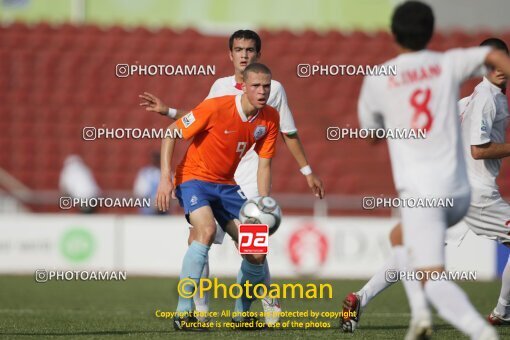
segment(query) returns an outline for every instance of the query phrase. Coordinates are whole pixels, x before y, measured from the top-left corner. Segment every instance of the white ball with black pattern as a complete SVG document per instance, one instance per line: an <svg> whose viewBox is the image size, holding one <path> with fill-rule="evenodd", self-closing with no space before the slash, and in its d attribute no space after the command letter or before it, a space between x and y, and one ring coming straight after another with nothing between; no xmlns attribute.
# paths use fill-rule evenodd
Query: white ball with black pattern
<svg viewBox="0 0 510 340"><path fill-rule="evenodd" d="M262 196L260 197L255 197L247 200L241 208L239 218L242 224L266 224L269 228L269 235L272 235L280 226L282 216L281 209L274 198L267 196Z"/></svg>

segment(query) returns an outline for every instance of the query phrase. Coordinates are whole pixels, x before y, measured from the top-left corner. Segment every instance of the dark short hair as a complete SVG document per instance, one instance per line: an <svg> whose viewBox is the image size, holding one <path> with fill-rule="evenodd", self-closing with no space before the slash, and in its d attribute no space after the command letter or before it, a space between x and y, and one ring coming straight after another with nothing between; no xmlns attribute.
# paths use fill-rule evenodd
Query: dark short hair
<svg viewBox="0 0 510 340"><path fill-rule="evenodd" d="M229 39L229 50L232 51L233 47L234 40L237 39L253 40L255 43L255 48L257 53L260 53L261 49L261 40L259 36L256 32L249 30L238 30L231 35Z"/></svg>
<svg viewBox="0 0 510 340"><path fill-rule="evenodd" d="M255 73L261 73L270 75L272 74L269 68L265 65L261 63L252 63L245 68L243 72L243 77L246 81L248 73L252 72Z"/></svg>
<svg viewBox="0 0 510 340"><path fill-rule="evenodd" d="M494 48L495 49L503 51L507 54L509 54L509 52L508 48L506 44L503 40L496 38L487 38L489 39L485 39L480 45L481 46L489 46Z"/></svg>
<svg viewBox="0 0 510 340"><path fill-rule="evenodd" d="M426 47L432 37L434 29L434 15L430 6L418 1L408 1L396 7L392 17L391 25L391 29L398 44L403 47L415 51L421 50Z"/></svg>

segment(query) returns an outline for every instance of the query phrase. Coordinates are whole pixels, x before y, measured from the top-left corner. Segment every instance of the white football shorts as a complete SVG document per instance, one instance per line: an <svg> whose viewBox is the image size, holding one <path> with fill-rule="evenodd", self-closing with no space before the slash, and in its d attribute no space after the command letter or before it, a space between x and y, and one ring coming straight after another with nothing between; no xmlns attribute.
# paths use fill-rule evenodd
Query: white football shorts
<svg viewBox="0 0 510 340"><path fill-rule="evenodd" d="M475 234L503 243L510 244L510 204L499 196L492 198L487 197L483 203L472 203L464 220L468 226Z"/></svg>
<svg viewBox="0 0 510 340"><path fill-rule="evenodd" d="M447 228L456 224L465 216L470 204L470 194L453 198L453 207L433 208L401 208L404 244L408 251L411 268L419 269L444 266L445 262L445 241Z"/></svg>

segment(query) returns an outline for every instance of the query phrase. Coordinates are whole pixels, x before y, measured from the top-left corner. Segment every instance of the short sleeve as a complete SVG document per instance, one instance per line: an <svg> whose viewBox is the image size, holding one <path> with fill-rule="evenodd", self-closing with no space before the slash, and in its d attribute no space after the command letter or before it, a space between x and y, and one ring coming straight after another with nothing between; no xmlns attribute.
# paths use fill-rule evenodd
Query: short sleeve
<svg viewBox="0 0 510 340"><path fill-rule="evenodd" d="M376 91L374 84L374 78L369 77L365 77L361 88L361 92L358 101L358 118L360 123L360 127L364 129L374 129L383 128L384 126L383 118L377 105L375 98L377 98L379 94Z"/></svg>
<svg viewBox="0 0 510 340"><path fill-rule="evenodd" d="M273 87L272 89L273 93L271 100L268 104L273 107L279 112L280 120L280 124L279 128L281 132L287 134L291 134L297 132L297 129L295 125L293 116L291 111L288 105L286 93L283 87L280 83L276 81L272 81Z"/></svg>
<svg viewBox="0 0 510 340"><path fill-rule="evenodd" d="M184 139L189 139L208 128L211 122L211 118L217 110L217 106L213 98L202 102L195 108L190 112L178 120L177 121L177 127L182 130L182 135Z"/></svg>
<svg viewBox="0 0 510 340"><path fill-rule="evenodd" d="M461 119L464 115L464 113L467 108L468 103L469 104L471 97L469 96L467 97L465 97L459 100L457 104L459 115L460 113Z"/></svg>
<svg viewBox="0 0 510 340"><path fill-rule="evenodd" d="M491 141L490 137L494 120L496 115L496 107L493 99L485 95L478 93L473 99L466 109L465 115L470 118L470 145L480 145L485 144Z"/></svg>
<svg viewBox="0 0 510 340"><path fill-rule="evenodd" d="M452 67L455 78L460 83L470 78L483 76L487 72L484 62L492 47L484 46L482 47L462 48L449 50L444 54L449 61L449 66Z"/></svg>
<svg viewBox="0 0 510 340"><path fill-rule="evenodd" d="M279 118L275 111L275 117L273 121L268 125L268 131L265 136L256 142L254 149L258 156L264 158L273 158L276 152L276 143L278 135Z"/></svg>

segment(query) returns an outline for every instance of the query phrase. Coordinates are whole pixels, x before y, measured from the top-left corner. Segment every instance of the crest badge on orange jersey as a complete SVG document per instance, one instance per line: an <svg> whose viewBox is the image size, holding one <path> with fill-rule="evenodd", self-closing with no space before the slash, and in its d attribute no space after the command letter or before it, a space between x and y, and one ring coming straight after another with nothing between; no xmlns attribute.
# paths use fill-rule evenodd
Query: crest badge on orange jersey
<svg viewBox="0 0 510 340"><path fill-rule="evenodd" d="M258 126L257 126L254 132L254 136L255 140L258 140L263 137L266 133L267 132L267 128L264 126L260 125Z"/></svg>

